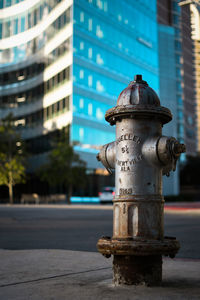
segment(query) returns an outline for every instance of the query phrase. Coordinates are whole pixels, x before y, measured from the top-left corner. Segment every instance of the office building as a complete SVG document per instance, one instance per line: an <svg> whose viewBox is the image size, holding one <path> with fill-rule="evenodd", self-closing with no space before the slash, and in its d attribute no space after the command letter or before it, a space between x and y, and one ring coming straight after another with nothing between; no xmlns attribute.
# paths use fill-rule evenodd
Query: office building
<svg viewBox="0 0 200 300"><path fill-rule="evenodd" d="M187 155L195 156L197 152L197 127L196 102L195 74L194 63L194 53L192 35L192 30L191 15L190 6L184 0L179 3L181 11L181 38L182 54L183 62L182 60L183 72L183 78L182 82L184 114L183 118L184 132L184 138L187 150Z"/></svg>
<svg viewBox="0 0 200 300"><path fill-rule="evenodd" d="M178 21L174 28L172 18L173 18L172 11L171 1L166 0L162 0L157 2L158 33L159 37L159 57L160 69L159 67L160 75L159 73L160 81L160 95L162 104L170 109L173 115L173 119L170 123L165 126L163 131L164 135L170 136L174 136L184 143L183 129L179 125L183 123L183 119L180 120L179 116L183 115L182 95L180 87L181 81L181 71L180 54L176 46L177 40L179 43L180 35L180 25ZM175 173L171 172L170 177L164 177L163 183L164 195L179 194L179 169ZM176 2L176 9L180 9L179 8Z"/></svg>
<svg viewBox="0 0 200 300"><path fill-rule="evenodd" d="M156 12L156 1L151 2L151 4L147 1L108 1L78 1L74 0L74 20L73 43L74 50L73 63L73 107L72 140L80 142L80 146L76 146L76 150L92 164L87 164L91 168L97 167L96 154L92 155L92 149L87 148L87 145L102 145L115 139L114 130L104 119L105 111L116 104L117 97L133 78L134 74L143 74L143 78L158 92L159 87L158 66L157 31ZM103 167L99 164L98 169Z"/></svg>
<svg viewBox="0 0 200 300"><path fill-rule="evenodd" d="M189 6L181 6L178 0L162 0L157 2L158 30L159 36L160 88L160 95L163 105L169 107L173 114L173 121L165 126L164 133L167 135L172 135L178 138L180 142L185 143L187 151L187 155L196 155L197 146L196 127L196 109L195 86L192 43L191 34L191 22ZM171 174L171 178L164 180L164 188L165 194L179 194L179 172ZM186 158L184 154L181 159L182 164Z"/></svg>
<svg viewBox="0 0 200 300"><path fill-rule="evenodd" d="M192 37L193 42L194 54L194 60L195 78L195 82L196 102L197 122L197 150L199 154L200 152L200 2L198 1L191 1L191 4L189 5L191 16Z"/></svg>
<svg viewBox="0 0 200 300"><path fill-rule="evenodd" d="M46 153L51 149L51 140L58 135L60 130L64 130L69 139L69 143L76 144L75 149L87 163L88 173L94 174L104 172L96 160L96 154L99 146L115 139L114 129L104 121L105 111L115 105L119 94L133 78L134 74L143 74L143 77L155 91L159 93L159 77L156 9L156 1L127 1L87 0L47 0L43 1L33 0L20 1L14 0L0 0L0 61L1 65L0 72L1 79L0 86L1 93L0 104L0 118L5 117L10 111L14 115L16 124L32 156L32 169L37 167L44 161Z"/></svg>
<svg viewBox="0 0 200 300"><path fill-rule="evenodd" d="M15 121L31 155L32 171L44 162L46 155L51 148L51 141L63 130L69 143L74 144L74 148L87 163L87 173L94 177L91 186L99 189L97 174L106 174L105 170L96 160L96 156L99 146L115 139L114 128L105 122L104 117L106 110L115 105L119 94L133 78L134 74L142 74L144 79L160 96L162 105L169 107L175 116L173 122L166 126L166 134L176 136L183 142L187 139L187 132L184 128L184 114L188 101L193 101L184 98L187 82L190 78L186 76L188 61L183 74L181 30L179 19L181 11L176 1L147 1L116 0L112 1L104 0L23 0L0 0L0 79L0 118L5 117L10 111L14 115ZM175 173L172 177L173 184L167 180L165 193L178 193L178 178ZM195 130L189 115L194 114L193 107L187 111L188 128ZM101 175L103 184L109 182L109 178ZM189 151L194 152L194 145ZM181 85L184 76L184 86ZM95 189L91 188L93 194Z"/></svg>
<svg viewBox="0 0 200 300"><path fill-rule="evenodd" d="M177 136L180 142L185 142L187 150L187 155L196 155L197 147L196 112L195 80L194 71L194 55L192 37L191 15L190 10L190 3L193 1L162 0L157 2L158 4L158 14L159 30L162 28L171 32L171 44L162 46L161 42L160 54L163 58L165 64L163 51L172 53L168 56L176 60L174 63L170 62L170 66L175 70L175 74L168 71L167 65L165 65L164 69L160 68L160 77L162 82L163 73L167 71L169 79L171 74L171 79L175 78L175 87L173 81L169 84L175 91L173 103L176 103L177 108L175 113L175 106L173 112L177 120ZM167 86L167 81L162 83ZM162 87L161 92L164 90ZM166 95L167 97L167 90Z"/></svg>

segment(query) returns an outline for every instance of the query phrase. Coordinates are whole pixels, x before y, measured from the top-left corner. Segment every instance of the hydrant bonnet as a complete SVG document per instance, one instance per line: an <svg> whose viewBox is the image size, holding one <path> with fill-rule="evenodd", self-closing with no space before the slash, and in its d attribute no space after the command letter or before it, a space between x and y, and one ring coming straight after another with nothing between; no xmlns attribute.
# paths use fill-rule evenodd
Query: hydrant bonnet
<svg viewBox="0 0 200 300"><path fill-rule="evenodd" d="M127 114L132 118L140 118L144 119L145 117L149 118L156 118L162 121L162 125L171 121L172 117L170 110L164 107L160 106L160 101L156 93L153 89L148 86L147 82L142 80L142 75L136 75L135 80L130 83L127 88L124 89L120 94L117 100L117 106L110 109L106 112L105 119L113 126L119 119Z"/></svg>

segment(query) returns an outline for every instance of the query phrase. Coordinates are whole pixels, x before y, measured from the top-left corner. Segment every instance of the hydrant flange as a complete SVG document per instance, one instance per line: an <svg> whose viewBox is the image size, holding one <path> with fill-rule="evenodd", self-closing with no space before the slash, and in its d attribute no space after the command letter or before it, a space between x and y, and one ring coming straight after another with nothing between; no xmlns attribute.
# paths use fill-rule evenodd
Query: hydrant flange
<svg viewBox="0 0 200 300"><path fill-rule="evenodd" d="M140 256L157 255L161 255L170 256L172 259L176 255L180 247L180 243L173 237L166 237L162 240L156 240L148 239L144 240L130 239L131 240L125 239L117 239L106 237L102 237L98 242L97 246L98 250L101 254L105 256L116 255L129 255Z"/></svg>

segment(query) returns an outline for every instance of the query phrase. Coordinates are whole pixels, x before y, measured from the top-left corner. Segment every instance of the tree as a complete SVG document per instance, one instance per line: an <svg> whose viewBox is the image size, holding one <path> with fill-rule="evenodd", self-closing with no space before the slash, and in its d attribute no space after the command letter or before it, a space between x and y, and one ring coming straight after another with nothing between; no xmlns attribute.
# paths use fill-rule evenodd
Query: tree
<svg viewBox="0 0 200 300"><path fill-rule="evenodd" d="M85 181L86 163L80 159L79 155L74 152L73 147L68 144L66 140L58 141L54 149L50 153L48 157L48 162L39 169L39 175L42 181L47 181L51 185L55 186L60 184L64 185L67 189L67 201L70 205L70 200L72 195L74 186L80 187L85 185Z"/></svg>
<svg viewBox="0 0 200 300"><path fill-rule="evenodd" d="M7 185L9 192L9 198L10 204L13 204L13 186L16 184L25 182L25 170L23 154L22 145L22 141L20 135L17 133L12 114L10 114L0 121L0 185Z"/></svg>

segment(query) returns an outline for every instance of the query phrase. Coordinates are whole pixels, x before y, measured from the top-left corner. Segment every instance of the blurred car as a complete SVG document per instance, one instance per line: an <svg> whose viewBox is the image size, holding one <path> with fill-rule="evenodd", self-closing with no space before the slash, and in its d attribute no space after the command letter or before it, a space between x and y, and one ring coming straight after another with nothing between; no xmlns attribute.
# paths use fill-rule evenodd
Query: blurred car
<svg viewBox="0 0 200 300"><path fill-rule="evenodd" d="M100 193L99 191L99 195L100 203L102 204L107 203L111 203L113 200L113 198L115 194L115 187L103 187L101 191Z"/></svg>

